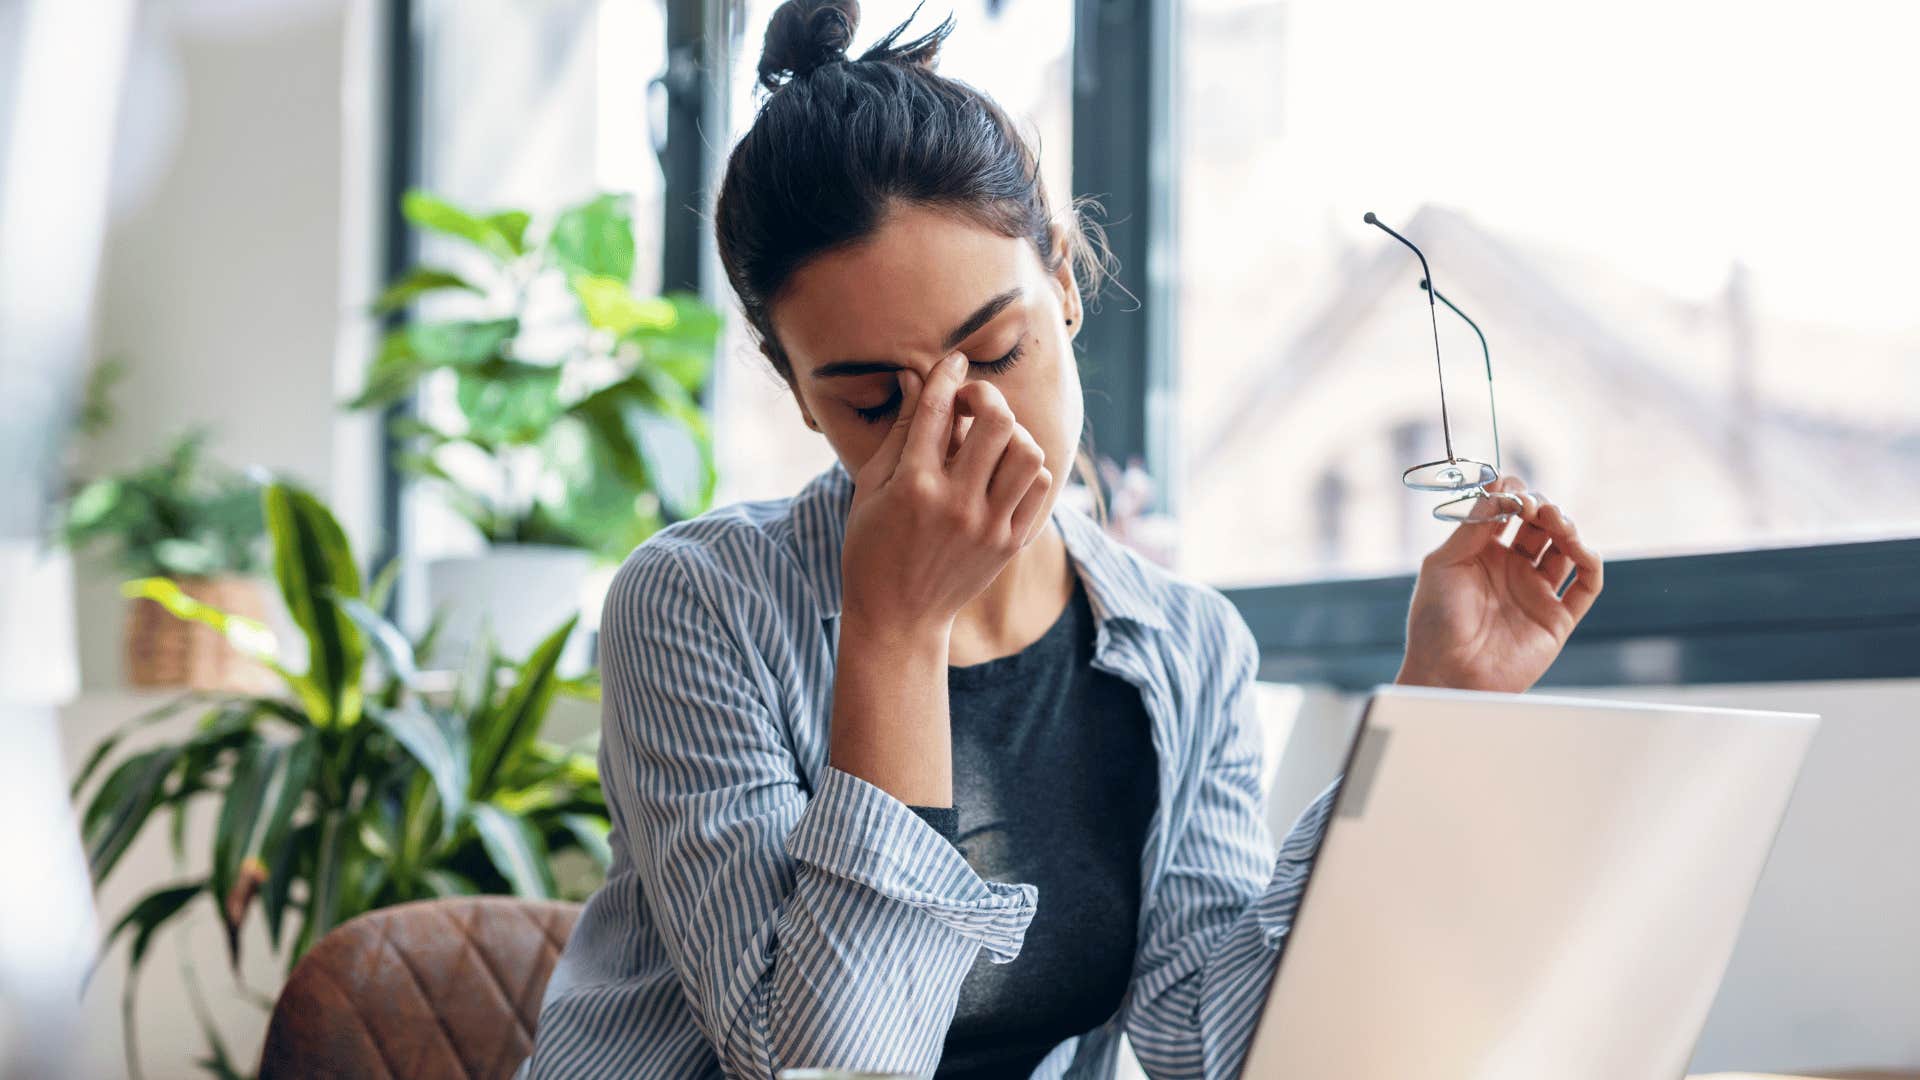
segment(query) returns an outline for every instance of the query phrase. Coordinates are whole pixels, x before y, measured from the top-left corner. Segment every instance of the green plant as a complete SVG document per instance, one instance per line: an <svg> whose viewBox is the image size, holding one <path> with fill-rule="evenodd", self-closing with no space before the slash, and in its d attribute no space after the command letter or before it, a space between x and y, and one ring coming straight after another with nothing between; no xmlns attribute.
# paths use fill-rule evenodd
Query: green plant
<svg viewBox="0 0 1920 1080"><path fill-rule="evenodd" d="M351 409L378 408L410 396L429 374L450 382L459 422L400 417L394 431L413 445L399 460L403 468L436 483L454 507L491 542L566 543L618 560L663 524L661 510L686 518L709 508L716 485L710 431L696 399L708 380L721 330L719 313L690 294L640 298L631 290L635 245L626 198L605 193L560 212L536 243L527 237L532 216L520 210L474 213L423 191L412 191L403 199L403 213L414 225L461 242L462 270L418 265L392 284L373 306L381 313L398 310L425 296L459 299L460 318L414 320L387 334Z"/></svg>
<svg viewBox="0 0 1920 1080"><path fill-rule="evenodd" d="M205 897L224 924L231 962L238 971L241 927L255 909L261 913L272 949L291 967L324 932L358 913L413 899L482 892L578 898L598 883L590 879L567 891L556 886L555 860L577 852L576 865L608 866L607 819L595 762L589 754L548 743L539 736L555 694L566 690L554 666L574 619L555 629L522 663L508 663L488 643L473 651L449 696L423 690L418 664L432 649L433 628L413 643L379 613L394 579L388 571L366 588L338 523L315 497L275 482L262 495L274 549L274 572L292 618L307 639L304 671L286 668L265 626L200 604L164 577L129 581L122 591L156 600L178 616L210 625L280 675L287 692L261 696L191 694L132 720L96 746L73 782L74 799L105 769L81 813L82 834L96 884L104 882L135 838L164 810L170 812L173 854L184 879L150 891L114 922L100 953L124 934L133 935L124 1010L130 1010L135 980L157 930ZM218 804L209 865L187 870L183 858L186 808L202 798ZM126 736L191 708L204 711L188 737L115 756ZM218 1075L236 1075L225 1049L203 1017L212 1049L203 1064ZM137 1071L131 1017L127 1026L129 1069Z"/></svg>
<svg viewBox="0 0 1920 1080"><path fill-rule="evenodd" d="M60 528L62 540L77 551L103 541L111 546L113 562L131 575L203 576L224 573L248 574L260 569L264 530L260 484L242 473L213 463L203 453L208 432L198 427L179 436L159 461L118 474L100 477L82 486L68 501Z"/></svg>

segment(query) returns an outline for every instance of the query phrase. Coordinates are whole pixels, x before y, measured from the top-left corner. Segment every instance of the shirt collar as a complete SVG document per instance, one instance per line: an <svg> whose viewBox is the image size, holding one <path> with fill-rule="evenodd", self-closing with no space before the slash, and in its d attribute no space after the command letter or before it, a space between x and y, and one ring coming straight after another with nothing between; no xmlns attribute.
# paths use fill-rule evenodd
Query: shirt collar
<svg viewBox="0 0 1920 1080"><path fill-rule="evenodd" d="M1084 511L1056 499L1050 518L1062 534L1070 561L1075 566L1086 589L1097 623L1120 619L1163 631L1169 628L1143 559L1112 538ZM841 610L841 558L846 519L854 491L854 480L837 459L792 498L792 540L821 618L837 617Z"/></svg>

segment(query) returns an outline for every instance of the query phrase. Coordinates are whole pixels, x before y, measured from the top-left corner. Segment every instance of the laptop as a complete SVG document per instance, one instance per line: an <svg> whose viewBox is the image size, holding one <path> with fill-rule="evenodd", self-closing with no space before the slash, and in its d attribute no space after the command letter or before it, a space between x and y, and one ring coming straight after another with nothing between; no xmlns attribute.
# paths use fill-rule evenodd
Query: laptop
<svg viewBox="0 0 1920 1080"><path fill-rule="evenodd" d="M1611 1080L1683 1077L1820 717L1807 714L1382 685L1367 700L1332 813L1255 1030L1242 1076L1250 1080Z"/></svg>

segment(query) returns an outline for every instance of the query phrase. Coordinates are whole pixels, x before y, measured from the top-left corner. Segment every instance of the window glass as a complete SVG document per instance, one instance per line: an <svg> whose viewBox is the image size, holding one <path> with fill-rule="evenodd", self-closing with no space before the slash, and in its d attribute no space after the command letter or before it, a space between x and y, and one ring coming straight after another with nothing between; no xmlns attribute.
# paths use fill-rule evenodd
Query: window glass
<svg viewBox="0 0 1920 1080"><path fill-rule="evenodd" d="M1414 255L1361 218L1368 210L1424 248L1440 292L1479 322L1491 346L1502 467L1564 505L1608 558L1879 538L1920 533L1920 329L1912 292L1920 219L1905 211L1920 170L1920 141L1908 137L1920 74L1905 53L1920 31L1920 7L1846 2L1814 9L1725 4L1576 6L1490 1L1443 5L1357 0L1184 0L1177 82L1179 459L1173 485L1180 569L1220 585L1408 572L1453 527L1430 516L1443 496L1404 489L1401 471L1444 456L1438 376L1444 373L1456 454L1493 460L1485 368L1473 330L1442 306L1437 315L1444 367L1435 365L1433 325Z"/></svg>

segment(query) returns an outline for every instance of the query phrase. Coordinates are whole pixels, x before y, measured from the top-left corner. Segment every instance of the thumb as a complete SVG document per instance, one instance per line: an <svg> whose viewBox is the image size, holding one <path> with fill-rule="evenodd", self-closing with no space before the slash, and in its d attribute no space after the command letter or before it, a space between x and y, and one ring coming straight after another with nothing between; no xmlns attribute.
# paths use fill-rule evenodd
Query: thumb
<svg viewBox="0 0 1920 1080"><path fill-rule="evenodd" d="M1487 497L1478 501L1473 510L1474 516L1460 523L1430 557L1441 563L1451 564L1465 562L1480 554L1507 528L1510 518L1486 520L1496 513L1507 512L1517 517L1523 508L1519 497L1512 492L1523 487L1523 483L1512 477L1502 477L1486 489Z"/></svg>
<svg viewBox="0 0 1920 1080"><path fill-rule="evenodd" d="M884 479L890 479L898 466L916 407L921 387L921 379L918 373L904 367L897 373L902 398L893 423L874 456L875 471Z"/></svg>

